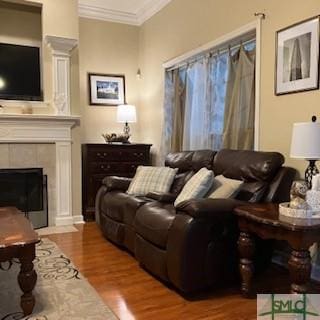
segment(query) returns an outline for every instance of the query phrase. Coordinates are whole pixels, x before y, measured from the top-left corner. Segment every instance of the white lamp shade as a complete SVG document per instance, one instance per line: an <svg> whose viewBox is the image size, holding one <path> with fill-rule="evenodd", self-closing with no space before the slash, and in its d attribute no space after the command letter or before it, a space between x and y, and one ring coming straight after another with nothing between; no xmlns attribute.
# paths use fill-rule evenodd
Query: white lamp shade
<svg viewBox="0 0 320 320"><path fill-rule="evenodd" d="M125 122L131 123L135 123L137 120L136 114L136 110L135 106L131 105L119 105L117 108L117 122L122 123L127 123Z"/></svg>
<svg viewBox="0 0 320 320"><path fill-rule="evenodd" d="M316 160L320 159L320 123L316 122L307 122L303 123L294 123L293 127L292 136L291 146L290 157L294 158L312 160Z"/></svg>

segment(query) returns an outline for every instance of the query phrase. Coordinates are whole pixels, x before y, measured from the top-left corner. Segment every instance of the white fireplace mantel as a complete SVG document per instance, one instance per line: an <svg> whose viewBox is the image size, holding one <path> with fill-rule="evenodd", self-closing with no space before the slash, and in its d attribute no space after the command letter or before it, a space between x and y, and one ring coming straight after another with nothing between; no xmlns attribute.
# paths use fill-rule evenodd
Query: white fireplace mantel
<svg viewBox="0 0 320 320"><path fill-rule="evenodd" d="M71 158L71 144L72 142L71 129L80 123L80 116L36 115L0 114L0 143L54 143L56 147L56 209L55 225L72 225L76 219L77 223L82 217L74 217L72 213L72 181Z"/></svg>

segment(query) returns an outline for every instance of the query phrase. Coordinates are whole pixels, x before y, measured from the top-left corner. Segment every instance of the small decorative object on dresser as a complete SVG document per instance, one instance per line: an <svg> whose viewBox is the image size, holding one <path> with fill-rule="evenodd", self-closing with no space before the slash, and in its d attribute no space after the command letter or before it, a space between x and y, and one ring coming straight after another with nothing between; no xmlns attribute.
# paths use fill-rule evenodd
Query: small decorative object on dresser
<svg viewBox="0 0 320 320"><path fill-rule="evenodd" d="M293 25L277 32L276 39L276 84L275 91L276 95L291 93L315 89L319 88L318 68L319 62L319 16L317 16Z"/></svg>
<svg viewBox="0 0 320 320"><path fill-rule="evenodd" d="M125 103L125 79L124 75L98 74L88 73L89 83L89 101L90 105L103 106L115 106L120 105Z"/></svg>
<svg viewBox="0 0 320 320"><path fill-rule="evenodd" d="M82 144L82 207L84 218L87 221L94 220L95 204L95 199L97 192L101 185L102 180L107 176L111 176L113 175L125 177L133 177L139 165L150 165L150 144L128 144L115 143L111 144Z"/></svg>
<svg viewBox="0 0 320 320"><path fill-rule="evenodd" d="M130 143L129 140L130 135L124 134L119 134L113 133L109 134L105 133L107 134L102 134L102 136L108 144L109 143Z"/></svg>
<svg viewBox="0 0 320 320"><path fill-rule="evenodd" d="M311 188L312 182L312 177L319 173L315 163L320 157L320 123L315 121L317 120L316 116L312 116L312 122L294 123L293 127L292 136L291 146L290 157L300 159L304 159L310 162L305 172L305 179L309 189Z"/></svg>

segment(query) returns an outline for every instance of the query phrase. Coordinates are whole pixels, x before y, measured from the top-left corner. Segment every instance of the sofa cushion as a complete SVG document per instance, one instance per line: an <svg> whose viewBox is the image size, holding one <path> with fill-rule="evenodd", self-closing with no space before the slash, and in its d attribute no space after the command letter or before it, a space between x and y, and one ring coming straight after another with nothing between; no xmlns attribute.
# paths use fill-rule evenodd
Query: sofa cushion
<svg viewBox="0 0 320 320"><path fill-rule="evenodd" d="M226 178L222 175L220 175L213 178L213 185L208 195L209 198L234 198L239 190L239 187L243 184L243 180L238 180Z"/></svg>
<svg viewBox="0 0 320 320"><path fill-rule="evenodd" d="M112 191L106 193L103 197L101 204L101 209L102 213L115 220L119 222L125 223L131 225L138 209L142 205L151 200L147 198L143 197L136 197L123 192L116 191Z"/></svg>
<svg viewBox="0 0 320 320"><path fill-rule="evenodd" d="M180 173L188 171L197 171L204 167L212 171L213 165L213 161L216 151L208 150L198 150L196 151L187 151L172 153L168 154L165 161L165 165L174 168L178 168Z"/></svg>
<svg viewBox="0 0 320 320"><path fill-rule="evenodd" d="M143 237L144 239L149 241L161 248L166 248L168 232L176 215L174 206L170 204L158 202L150 202L139 208L139 209L134 220L134 226L136 233Z"/></svg>
<svg viewBox="0 0 320 320"><path fill-rule="evenodd" d="M205 196L208 192L212 186L213 180L213 172L205 168L202 168L187 182L181 192L178 196L174 203L175 206L184 201L191 199L201 198Z"/></svg>
<svg viewBox="0 0 320 320"><path fill-rule="evenodd" d="M139 166L134 177L129 186L127 193L133 195L141 195L143 196L150 192L154 192L165 193L169 192L174 179L178 169L174 169L166 167Z"/></svg>
<svg viewBox="0 0 320 320"><path fill-rule="evenodd" d="M222 175L228 178L247 181L249 182L260 181L268 181L272 180L284 162L284 158L280 153L274 152L262 152L243 150L237 150L223 149L217 153L214 159L214 171L215 175Z"/></svg>

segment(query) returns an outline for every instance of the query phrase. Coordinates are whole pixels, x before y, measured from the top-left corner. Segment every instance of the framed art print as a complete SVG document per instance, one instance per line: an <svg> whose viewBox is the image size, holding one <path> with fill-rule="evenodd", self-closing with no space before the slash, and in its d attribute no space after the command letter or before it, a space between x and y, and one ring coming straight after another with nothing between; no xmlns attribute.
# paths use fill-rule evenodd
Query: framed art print
<svg viewBox="0 0 320 320"><path fill-rule="evenodd" d="M275 94L278 95L316 89L319 88L319 16L317 16L278 31L276 35L276 65Z"/></svg>
<svg viewBox="0 0 320 320"><path fill-rule="evenodd" d="M89 80L89 100L90 105L105 106L115 106L125 104L125 79L124 75L97 74L90 73L88 74Z"/></svg>

